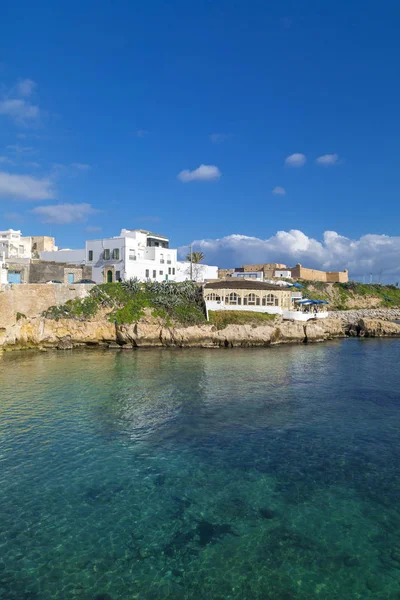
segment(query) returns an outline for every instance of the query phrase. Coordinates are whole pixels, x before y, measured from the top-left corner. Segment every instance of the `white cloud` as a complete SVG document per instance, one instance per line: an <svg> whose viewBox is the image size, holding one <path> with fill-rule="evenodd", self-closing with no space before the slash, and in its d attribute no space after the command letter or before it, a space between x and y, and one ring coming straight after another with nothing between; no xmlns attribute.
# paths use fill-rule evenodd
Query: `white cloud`
<svg viewBox="0 0 400 600"><path fill-rule="evenodd" d="M33 209L30 212L40 217L44 223L67 224L75 222L85 222L89 216L97 212L89 203L82 203L80 204L62 204L47 206L40 206Z"/></svg>
<svg viewBox="0 0 400 600"><path fill-rule="evenodd" d="M1 101L0 102L0 115L8 116L16 122L20 124L26 124L38 119L40 112L38 106L32 104L28 101L23 99L6 99Z"/></svg>
<svg viewBox="0 0 400 600"><path fill-rule="evenodd" d="M334 153L335 154L326 154L321 156L316 159L316 163L323 166L329 166L333 165L337 163L339 158L338 154Z"/></svg>
<svg viewBox="0 0 400 600"><path fill-rule="evenodd" d="M212 133L209 137L210 141L215 144L217 144L221 143L225 141L230 137L229 134L223 133Z"/></svg>
<svg viewBox="0 0 400 600"><path fill-rule="evenodd" d="M284 188L280 186L276 186L272 191L273 194L278 195L285 195L286 193L286 192Z"/></svg>
<svg viewBox="0 0 400 600"><path fill-rule="evenodd" d="M89 233L93 233L98 232L102 230L102 227L98 226L88 226L84 228L84 231Z"/></svg>
<svg viewBox="0 0 400 600"><path fill-rule="evenodd" d="M360 279L365 275L368 282L370 273L374 274L374 280L377 281L379 273L383 272L383 280L388 282L400 279L400 236L366 234L355 240L349 238L332 231L324 231L322 241L309 237L300 230L278 231L274 236L264 239L235 234L218 239L193 240L193 247L197 250L204 252L207 264L217 264L223 267L236 267L244 264L268 262L277 262L292 266L300 262L303 266L325 270L339 270L348 269L351 278ZM184 257L187 247L180 248L180 256Z"/></svg>
<svg viewBox="0 0 400 600"><path fill-rule="evenodd" d="M51 180L44 178L40 179L28 175L12 174L0 170L0 197L8 197L29 200L36 200L51 199L55 197L55 193L53 187L53 183Z"/></svg>
<svg viewBox="0 0 400 600"><path fill-rule="evenodd" d="M303 167L306 162L306 157L304 154L300 153L294 153L286 158L285 161L285 165L291 167Z"/></svg>
<svg viewBox="0 0 400 600"><path fill-rule="evenodd" d="M221 177L221 173L217 166L210 165L206 165L202 164L196 169L192 171L186 169L180 172L177 176L179 180L183 182L200 181L216 181Z"/></svg>
<svg viewBox="0 0 400 600"><path fill-rule="evenodd" d="M150 132L146 130L142 129L139 129L134 132L134 133L137 137L142 138L148 136Z"/></svg>
<svg viewBox="0 0 400 600"><path fill-rule="evenodd" d="M33 92L36 86L36 84L33 80L29 79L22 79L17 83L16 90L18 94L19 95L27 97L31 95Z"/></svg>
<svg viewBox="0 0 400 600"><path fill-rule="evenodd" d="M87 171L91 169L90 165L89 164L81 163L72 163L71 166L72 167L78 170L83 171Z"/></svg>
<svg viewBox="0 0 400 600"><path fill-rule="evenodd" d="M32 153L34 150L34 148L30 146L23 146L19 144L15 144L13 145L9 145L7 146L7 150L11 151L13 153L17 154L28 153Z"/></svg>
<svg viewBox="0 0 400 600"><path fill-rule="evenodd" d="M3 214L3 218L8 221L19 222L23 222L25 219L23 215L19 213L13 212L8 212Z"/></svg>

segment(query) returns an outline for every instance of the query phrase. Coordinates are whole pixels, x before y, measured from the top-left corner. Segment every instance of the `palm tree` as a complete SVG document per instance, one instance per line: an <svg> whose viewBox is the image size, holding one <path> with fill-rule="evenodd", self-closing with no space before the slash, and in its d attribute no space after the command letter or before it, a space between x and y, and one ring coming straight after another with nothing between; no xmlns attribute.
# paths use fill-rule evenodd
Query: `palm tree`
<svg viewBox="0 0 400 600"><path fill-rule="evenodd" d="M186 260L195 264L199 264L200 263L204 260L205 256L203 252L193 251L194 252L190 253L186 256Z"/></svg>

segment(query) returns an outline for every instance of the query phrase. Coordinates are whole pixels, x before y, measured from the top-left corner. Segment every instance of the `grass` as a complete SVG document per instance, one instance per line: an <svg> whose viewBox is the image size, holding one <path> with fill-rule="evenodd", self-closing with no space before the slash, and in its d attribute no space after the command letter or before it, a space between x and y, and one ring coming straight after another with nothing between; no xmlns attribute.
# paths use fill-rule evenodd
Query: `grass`
<svg viewBox="0 0 400 600"><path fill-rule="evenodd" d="M231 324L251 324L255 326L267 323L268 322L272 323L275 319L276 315L267 313L263 313L243 311L226 311L209 311L209 322L215 326L219 330L223 329Z"/></svg>
<svg viewBox="0 0 400 600"><path fill-rule="evenodd" d="M145 314L145 309L152 309L152 316L160 318L166 322L167 326L171 326L175 323L189 325L205 322L205 309L200 287L190 282L177 283L169 282L150 282L142 284L136 281L132 281L125 284L115 283L102 284L91 289L87 297L68 301L64 305L51 307L42 314L47 318L58 320L62 318L67 318L84 321L95 317L101 309L106 309L108 320L121 324L131 324L140 320Z"/></svg>

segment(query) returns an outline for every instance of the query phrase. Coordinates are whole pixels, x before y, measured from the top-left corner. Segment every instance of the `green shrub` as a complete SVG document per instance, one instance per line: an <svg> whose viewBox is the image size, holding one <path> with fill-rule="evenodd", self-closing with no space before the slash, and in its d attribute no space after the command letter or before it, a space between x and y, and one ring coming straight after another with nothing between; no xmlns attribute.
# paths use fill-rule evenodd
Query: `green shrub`
<svg viewBox="0 0 400 600"><path fill-rule="evenodd" d="M91 289L87 297L83 299L70 300L63 305L51 307L42 314L47 318L58 320L62 318L70 318L80 320L85 320L95 317L101 308L110 309L108 315L109 320L128 324L136 322L145 315L145 308L151 308L157 317L164 318L169 325L174 321L184 324L193 324L205 321L205 308L201 288L192 282L151 282L141 283L135 279L121 283L110 283L99 285Z"/></svg>

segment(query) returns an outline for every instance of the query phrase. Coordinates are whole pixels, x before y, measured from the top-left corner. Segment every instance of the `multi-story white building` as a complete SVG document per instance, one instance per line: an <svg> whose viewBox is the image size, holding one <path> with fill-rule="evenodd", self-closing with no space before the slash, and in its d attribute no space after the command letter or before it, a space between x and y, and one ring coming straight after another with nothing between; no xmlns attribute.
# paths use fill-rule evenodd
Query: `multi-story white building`
<svg viewBox="0 0 400 600"><path fill-rule="evenodd" d="M169 241L167 237L139 229L134 230L122 229L120 235L115 237L86 241L86 255L85 264L92 267L92 278L96 283L111 282L127 280L135 277L142 281L148 280L163 281L168 280L175 281L177 272L177 250L169 248Z"/></svg>
<svg viewBox="0 0 400 600"><path fill-rule="evenodd" d="M8 229L10 230L0 231L0 251L4 253L4 259L24 258L31 259L32 245L31 237L23 237L20 230Z"/></svg>

